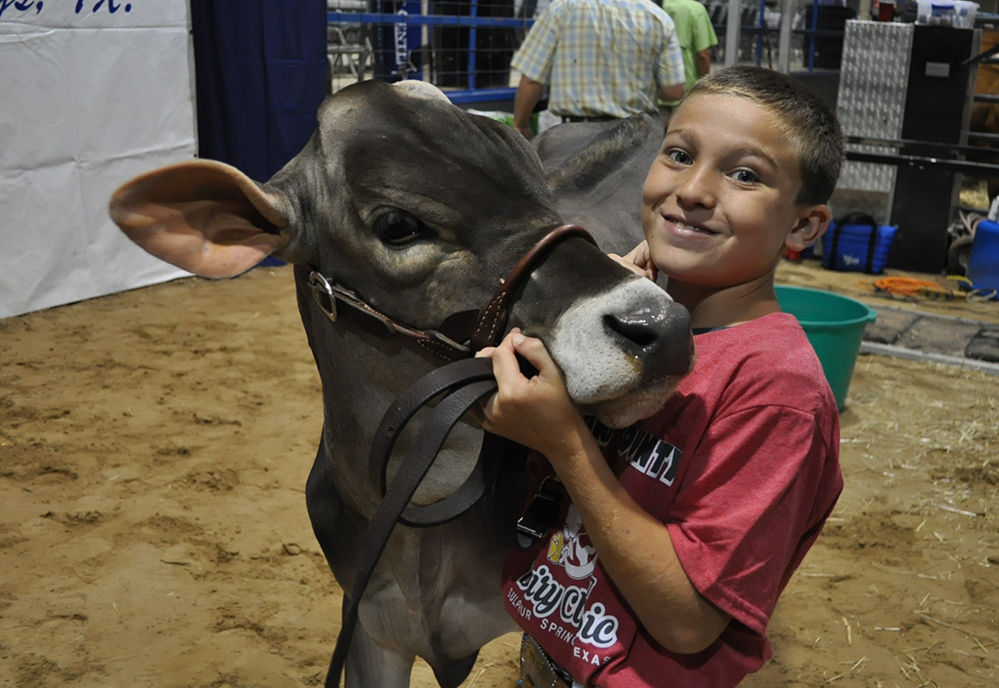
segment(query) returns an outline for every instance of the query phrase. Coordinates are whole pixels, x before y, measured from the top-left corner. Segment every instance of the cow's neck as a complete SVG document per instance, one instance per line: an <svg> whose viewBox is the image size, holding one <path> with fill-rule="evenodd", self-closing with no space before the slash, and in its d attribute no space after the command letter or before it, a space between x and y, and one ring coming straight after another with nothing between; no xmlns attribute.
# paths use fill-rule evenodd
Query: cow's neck
<svg viewBox="0 0 999 688"><path fill-rule="evenodd" d="M324 402L324 444L327 449L329 465L342 496L357 513L370 517L382 496L373 489L368 476L368 452L382 416L393 400L414 381L440 364L440 360L403 338L389 337L376 328L363 326L348 315L333 323L323 318L313 322L314 330L310 336L322 382ZM481 430L460 423L454 430L414 499L418 503L433 502L453 492L467 476L475 462L481 442ZM411 440L405 431L397 441L395 456L403 455ZM390 474L395 466L390 463Z"/></svg>

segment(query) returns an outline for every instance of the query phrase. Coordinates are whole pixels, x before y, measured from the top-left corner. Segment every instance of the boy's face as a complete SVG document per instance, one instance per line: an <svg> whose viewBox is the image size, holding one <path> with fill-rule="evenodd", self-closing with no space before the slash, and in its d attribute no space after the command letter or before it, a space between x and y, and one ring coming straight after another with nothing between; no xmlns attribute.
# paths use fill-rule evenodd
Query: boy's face
<svg viewBox="0 0 999 688"><path fill-rule="evenodd" d="M700 94L688 99L672 115L660 153L650 168L643 190L643 225L654 264L672 279L708 287L726 287L750 282L773 272L786 246L806 245L825 227L814 209L826 207L796 204L801 185L800 170L797 154L776 118L758 105L742 97L716 94Z"/></svg>

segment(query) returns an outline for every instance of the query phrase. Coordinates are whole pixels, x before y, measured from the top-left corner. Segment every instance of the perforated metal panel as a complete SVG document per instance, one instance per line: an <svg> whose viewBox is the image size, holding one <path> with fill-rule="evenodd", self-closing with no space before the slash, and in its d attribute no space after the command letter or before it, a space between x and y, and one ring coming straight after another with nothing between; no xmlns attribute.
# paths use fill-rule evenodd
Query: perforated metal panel
<svg viewBox="0 0 999 688"><path fill-rule="evenodd" d="M836 111L845 135L893 139L901 138L914 28L913 24L889 23L851 20L847 22ZM894 187L896 171L895 166L853 162L845 162L837 189L891 193ZM888 154L895 153L894 149L877 146L851 145L850 150Z"/></svg>

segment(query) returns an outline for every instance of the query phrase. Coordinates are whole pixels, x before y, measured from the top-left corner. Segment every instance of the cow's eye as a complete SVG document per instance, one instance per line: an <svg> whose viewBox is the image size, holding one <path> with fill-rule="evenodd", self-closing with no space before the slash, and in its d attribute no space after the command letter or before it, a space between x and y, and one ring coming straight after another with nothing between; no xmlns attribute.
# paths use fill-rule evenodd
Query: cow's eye
<svg viewBox="0 0 999 688"><path fill-rule="evenodd" d="M403 244L416 238L421 233L422 227L421 222L411 215L402 211L394 210L382 215L375 220L374 228L379 240L389 244Z"/></svg>

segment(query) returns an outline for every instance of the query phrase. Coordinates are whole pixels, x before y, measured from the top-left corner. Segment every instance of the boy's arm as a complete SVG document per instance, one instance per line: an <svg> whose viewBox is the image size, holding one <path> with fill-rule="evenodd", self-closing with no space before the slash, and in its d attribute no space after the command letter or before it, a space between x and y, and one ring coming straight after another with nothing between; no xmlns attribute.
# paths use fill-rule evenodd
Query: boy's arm
<svg viewBox="0 0 999 688"><path fill-rule="evenodd" d="M483 404L484 429L514 440L544 454L559 475L583 521L600 560L646 630L666 649L681 654L697 653L712 644L732 618L700 595L688 578L676 554L666 525L653 518L629 496L608 466L577 408L568 395L560 371L539 340L522 336L516 329L497 348L483 352L491 356L500 391ZM521 374L515 355L519 353L538 369L538 374L528 380Z"/></svg>

